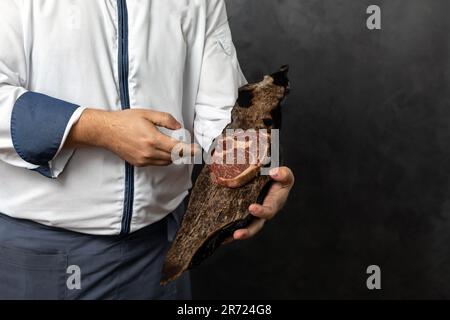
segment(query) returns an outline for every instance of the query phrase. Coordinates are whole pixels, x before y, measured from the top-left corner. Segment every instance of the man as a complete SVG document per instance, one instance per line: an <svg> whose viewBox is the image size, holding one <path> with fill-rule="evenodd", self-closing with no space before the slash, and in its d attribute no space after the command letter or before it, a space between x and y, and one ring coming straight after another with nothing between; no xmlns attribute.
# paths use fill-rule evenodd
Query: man
<svg viewBox="0 0 450 320"><path fill-rule="evenodd" d="M179 141L169 137L169 131L184 128L193 134L205 150L230 120L230 111L237 97L237 89L245 83L232 41L223 0L98 0L94 1L0 0L0 227L0 299L162 299L189 298L189 281L186 275L179 280L164 287L158 284L164 256L183 211L182 203L190 188L192 167L171 164L170 152ZM290 169L282 168L273 173L274 184L263 205L252 205L249 210L258 218L249 228L234 232L234 240L247 239L258 232L266 220L272 218L285 202L294 179Z"/></svg>

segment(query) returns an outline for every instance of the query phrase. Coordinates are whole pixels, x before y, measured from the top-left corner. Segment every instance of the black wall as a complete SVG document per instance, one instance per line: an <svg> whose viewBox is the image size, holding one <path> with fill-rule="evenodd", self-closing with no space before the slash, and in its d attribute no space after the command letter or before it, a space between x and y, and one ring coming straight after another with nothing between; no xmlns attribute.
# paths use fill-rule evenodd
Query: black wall
<svg viewBox="0 0 450 320"><path fill-rule="evenodd" d="M292 92L285 109L282 139L287 164L295 171L297 182L286 209L255 239L225 247L192 273L194 298L450 298L450 159L449 18L450 3L446 0L227 0L229 16L242 67L250 82L288 62L291 66ZM369 291L366 287L366 267L372 264L380 265L382 273L382 291ZM366 28L366 9L373 3L382 8L382 31L371 31Z"/></svg>

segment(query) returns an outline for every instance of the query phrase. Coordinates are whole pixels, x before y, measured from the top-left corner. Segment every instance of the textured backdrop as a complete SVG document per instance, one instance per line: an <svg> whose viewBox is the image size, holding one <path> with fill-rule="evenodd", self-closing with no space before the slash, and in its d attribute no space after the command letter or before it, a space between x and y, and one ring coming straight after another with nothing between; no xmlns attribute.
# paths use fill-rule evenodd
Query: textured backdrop
<svg viewBox="0 0 450 320"><path fill-rule="evenodd" d="M284 130L282 134L286 161L296 174L297 182L289 203L283 212L255 239L223 248L192 274L195 298L450 298L450 147L449 32L449 1L401 0L377 1L355 0L227 0L230 20L242 67L250 82L286 63L291 65L292 92L284 112ZM366 8L371 4L379 4L382 10L382 31L369 31L366 27ZM366 267L372 264L380 265L382 274L382 291L369 291L366 287Z"/></svg>

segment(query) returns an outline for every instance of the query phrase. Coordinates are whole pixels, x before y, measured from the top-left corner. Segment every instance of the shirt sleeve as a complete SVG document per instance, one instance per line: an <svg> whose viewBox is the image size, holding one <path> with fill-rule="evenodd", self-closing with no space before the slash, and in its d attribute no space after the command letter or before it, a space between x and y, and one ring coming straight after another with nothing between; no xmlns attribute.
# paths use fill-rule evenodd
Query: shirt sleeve
<svg viewBox="0 0 450 320"><path fill-rule="evenodd" d="M220 135L226 125L230 123L231 119L231 111L238 97L238 89L247 82L240 68L235 47L232 40L231 30L229 26L225 3L223 0L207 0L207 15L205 45L198 93L196 102L195 113L194 129L196 141L201 145L204 150L208 150L213 140Z"/></svg>
<svg viewBox="0 0 450 320"><path fill-rule="evenodd" d="M74 151L63 147L71 128L78 120L84 109L78 105L51 97L44 94L27 90L27 59L24 48L22 25L19 6L17 1L0 1L0 160L10 165L36 171L49 178L56 178L64 169Z"/></svg>

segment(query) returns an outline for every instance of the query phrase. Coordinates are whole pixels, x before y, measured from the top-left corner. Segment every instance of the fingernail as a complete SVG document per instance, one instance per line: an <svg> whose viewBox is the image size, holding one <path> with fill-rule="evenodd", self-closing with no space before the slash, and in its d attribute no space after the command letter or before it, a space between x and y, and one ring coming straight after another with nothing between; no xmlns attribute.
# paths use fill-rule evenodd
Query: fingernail
<svg viewBox="0 0 450 320"><path fill-rule="evenodd" d="M259 208L256 206L252 205L251 207L250 205L250 211L253 213L258 213L259 212Z"/></svg>
<svg viewBox="0 0 450 320"><path fill-rule="evenodd" d="M246 232L237 232L237 235L235 237L236 240L238 240L244 237L245 233Z"/></svg>
<svg viewBox="0 0 450 320"><path fill-rule="evenodd" d="M269 172L271 176L277 176L279 172L279 168L274 168L269 171L271 172Z"/></svg>

